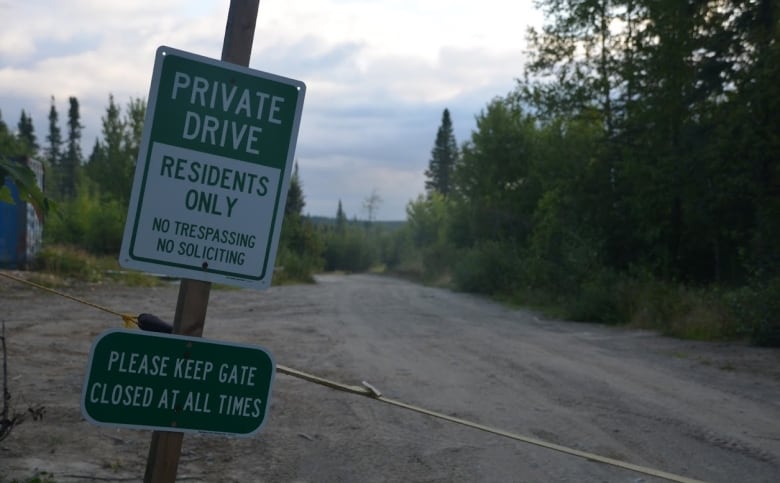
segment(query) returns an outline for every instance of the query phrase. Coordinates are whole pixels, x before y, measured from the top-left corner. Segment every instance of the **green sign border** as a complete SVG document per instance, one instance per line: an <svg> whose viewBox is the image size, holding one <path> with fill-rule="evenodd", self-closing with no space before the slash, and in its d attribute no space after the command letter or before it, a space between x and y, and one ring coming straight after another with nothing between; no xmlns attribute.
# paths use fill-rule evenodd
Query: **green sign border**
<svg viewBox="0 0 780 483"><path fill-rule="evenodd" d="M263 347L204 339L196 337L121 329L110 329L99 335L93 343L90 352L81 395L81 411L85 419L98 426L194 433L208 433L246 437L250 437L260 431L266 423L271 403L272 389L276 373L276 364L272 354ZM181 395L195 390L200 394L216 395L225 394L213 386L233 388L232 394L261 397L263 410L260 419L226 415L207 415L195 413L183 413L180 409L134 408L111 406L104 409L88 400L90 389L95 383L105 383L108 379L115 386L120 385L124 388L135 386L150 387L156 393L163 385L166 390L177 389ZM215 367L220 363L257 362L252 366L261 368L257 387L249 388L244 385L213 383L206 386L204 381L178 379L169 374L165 376L121 373L99 368L95 364L106 364L112 350L128 351L127 345L138 353L150 356L168 356L172 361L167 370L174 371L175 358L211 361ZM221 351L219 360L213 357L215 351ZM121 348L114 346L121 343Z"/></svg>
<svg viewBox="0 0 780 483"><path fill-rule="evenodd" d="M270 287L283 218L283 205L286 201L286 192L289 187L306 88L304 82L205 57L165 46L157 48L147 109L129 210L134 216L127 219L119 261L122 266L182 277L264 289ZM202 267L198 264L187 264L167 261L161 258L151 258L134 255L134 250L147 180L152 147L155 142L173 143L171 133L164 125L166 120L156 118L160 102L159 95L161 83L172 74L166 70L166 65L198 65L205 69L225 71L226 76L234 75L247 76L280 84L297 92L293 119L286 119L290 124L289 132L279 134L285 138L278 144L277 155L269 162L260 162L248 159L245 155L242 160L234 153L227 155L216 148L202 147L201 151L245 162L265 165L281 170L276 192L272 217L270 221L265 254L257 276ZM176 146L197 150L196 146L178 142ZM286 147L286 155L283 161L278 157ZM163 112L167 119L171 114ZM138 170L142 170L140 181Z"/></svg>

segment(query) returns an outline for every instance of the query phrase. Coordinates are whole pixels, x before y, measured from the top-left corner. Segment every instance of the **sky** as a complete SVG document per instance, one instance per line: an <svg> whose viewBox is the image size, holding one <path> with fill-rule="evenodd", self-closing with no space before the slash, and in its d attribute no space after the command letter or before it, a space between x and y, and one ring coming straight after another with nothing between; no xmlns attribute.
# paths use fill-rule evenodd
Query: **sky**
<svg viewBox="0 0 780 483"><path fill-rule="evenodd" d="M381 199L374 217L379 220L404 220L406 204L424 192L425 172L444 108L449 108L458 145L470 138L476 117L492 98L511 92L523 72L526 28L543 23L531 0L260 0L250 68L304 81L307 88L296 152L306 205L304 214L335 217L339 200L349 218L367 219L364 203L375 192ZM123 108L131 98L147 98L156 48L165 45L219 60L230 0L195 1L189 0L25 0L0 0L0 111L6 123L15 129L22 109L32 116L39 144L45 144L52 95L65 133L69 96L76 96L80 102L85 157L97 138L110 93Z"/></svg>

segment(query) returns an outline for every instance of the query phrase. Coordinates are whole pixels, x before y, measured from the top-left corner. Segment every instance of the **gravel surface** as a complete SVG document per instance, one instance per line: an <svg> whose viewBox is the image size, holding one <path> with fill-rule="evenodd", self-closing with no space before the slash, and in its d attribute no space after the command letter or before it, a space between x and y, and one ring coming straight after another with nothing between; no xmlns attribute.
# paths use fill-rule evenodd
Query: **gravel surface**
<svg viewBox="0 0 780 483"><path fill-rule="evenodd" d="M730 343L705 343L674 340L643 331L543 319L529 311L511 309L479 297L418 285L393 278L367 275L323 275L315 285L275 287L265 292L212 289L204 333L205 338L265 346L273 353L277 363L356 386L366 380L388 397L548 442L705 481L724 482L780 482L780 351ZM268 421L261 433L248 439L202 434L185 434L178 472L178 481L235 482L653 482L661 479L475 430L279 374L276 379ZM53 473L55 481L141 481L144 473L151 435L150 431L92 426L82 418L79 404L90 344L104 330L121 326L121 320L90 307L0 278L0 318L6 325L9 387L12 411L30 416L0 443L0 481L33 476L37 470ZM172 321L179 285L152 288L95 285L71 287L65 291L124 313L149 312ZM34 420L28 408L45 407L44 419Z"/></svg>

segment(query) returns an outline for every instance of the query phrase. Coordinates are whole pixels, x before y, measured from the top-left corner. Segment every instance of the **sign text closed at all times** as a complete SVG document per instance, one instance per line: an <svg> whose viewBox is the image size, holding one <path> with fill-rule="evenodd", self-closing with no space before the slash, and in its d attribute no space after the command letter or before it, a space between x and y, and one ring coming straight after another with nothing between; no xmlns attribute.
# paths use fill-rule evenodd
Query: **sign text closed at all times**
<svg viewBox="0 0 780 483"><path fill-rule="evenodd" d="M87 419L96 424L102 425L174 431L227 433L242 436L250 436L260 430L268 411L271 387L275 372L275 364L269 352L259 347L205 340L198 338L116 329L105 332L93 343L82 393L82 411Z"/></svg>

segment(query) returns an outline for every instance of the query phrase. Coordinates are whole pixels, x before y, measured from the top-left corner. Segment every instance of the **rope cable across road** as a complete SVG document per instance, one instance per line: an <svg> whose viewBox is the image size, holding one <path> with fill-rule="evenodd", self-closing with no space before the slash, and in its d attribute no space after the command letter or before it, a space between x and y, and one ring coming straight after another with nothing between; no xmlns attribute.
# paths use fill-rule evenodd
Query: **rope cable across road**
<svg viewBox="0 0 780 483"><path fill-rule="evenodd" d="M321 377L282 365L276 364L277 373L283 374L336 390L366 397L394 406L418 413L528 444L537 446L592 461L671 481L682 483L700 483L702 481L648 467L642 466L548 442L537 438L526 436L495 428L427 409L398 400L386 397L372 385L364 381L361 386L349 385ZM28 280L0 271L0 276L66 298L70 300L122 318L125 327L130 328L138 327L138 317L116 311Z"/></svg>

